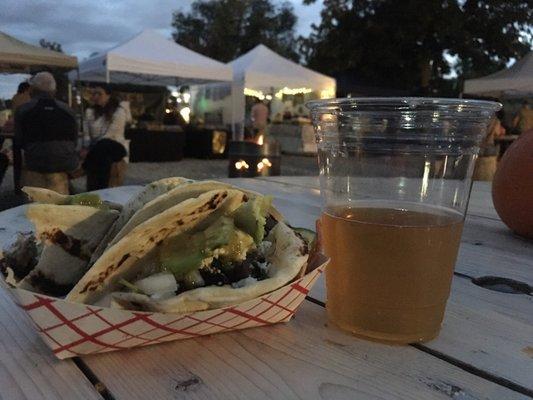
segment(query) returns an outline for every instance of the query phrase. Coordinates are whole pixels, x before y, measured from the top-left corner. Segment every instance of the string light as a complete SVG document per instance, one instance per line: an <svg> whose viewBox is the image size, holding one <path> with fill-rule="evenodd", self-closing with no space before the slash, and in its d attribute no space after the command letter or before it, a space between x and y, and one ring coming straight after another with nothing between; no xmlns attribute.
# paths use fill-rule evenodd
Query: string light
<svg viewBox="0 0 533 400"><path fill-rule="evenodd" d="M304 88L306 87L298 88L293 88L293 89L286 87L284 87L284 88L278 91L275 95L276 98L280 99L285 95L291 95L304 94L311 93L313 90L310 88Z"/></svg>
<svg viewBox="0 0 533 400"><path fill-rule="evenodd" d="M272 166L272 165L268 158L263 158L262 161L261 161L257 164L257 168L258 172L260 172L266 167L268 168Z"/></svg>
<svg viewBox="0 0 533 400"><path fill-rule="evenodd" d="M332 87L325 89L320 91L320 98L322 99L333 98L335 95L335 89Z"/></svg>
<svg viewBox="0 0 533 400"><path fill-rule="evenodd" d="M265 96L263 92L262 91L246 88L244 88L244 95L246 96L250 96L258 98L260 100L264 100L265 98Z"/></svg>

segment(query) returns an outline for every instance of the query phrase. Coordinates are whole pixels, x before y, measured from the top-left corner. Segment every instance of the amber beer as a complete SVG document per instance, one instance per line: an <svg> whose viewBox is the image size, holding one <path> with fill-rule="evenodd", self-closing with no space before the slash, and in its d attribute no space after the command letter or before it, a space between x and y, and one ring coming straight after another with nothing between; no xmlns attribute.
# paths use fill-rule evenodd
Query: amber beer
<svg viewBox="0 0 533 400"><path fill-rule="evenodd" d="M320 220L325 250L332 260L326 271L328 321L343 329L364 337L391 343L406 343L426 341L438 336L449 292L463 225L462 213L429 208L413 211L400 208L358 207L348 206L327 209Z"/></svg>

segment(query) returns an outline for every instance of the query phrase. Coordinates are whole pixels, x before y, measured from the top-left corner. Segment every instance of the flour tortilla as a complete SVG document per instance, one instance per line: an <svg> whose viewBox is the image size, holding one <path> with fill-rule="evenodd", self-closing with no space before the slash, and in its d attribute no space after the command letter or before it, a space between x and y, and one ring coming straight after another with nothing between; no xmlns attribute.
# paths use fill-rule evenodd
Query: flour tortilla
<svg viewBox="0 0 533 400"><path fill-rule="evenodd" d="M166 193L159 196L147 203L132 216L112 240L109 244L109 247L116 243L125 236L133 229L145 221L182 202L188 199L193 198L212 190L229 188L232 186L221 182L211 181L198 181L194 182L181 184Z"/></svg>
<svg viewBox="0 0 533 400"><path fill-rule="evenodd" d="M62 194L49 189L37 187L24 186L22 190L28 197L31 201L40 203L45 204L66 205L70 205L71 199L75 196ZM123 207L119 204L107 201L103 201L104 204L110 208L121 211Z"/></svg>
<svg viewBox="0 0 533 400"><path fill-rule="evenodd" d="M22 192L26 193L30 200L34 202L38 202L46 204L51 204L62 205L67 204L70 197L69 195L61 194L51 190L45 188L31 187L26 186L22 188Z"/></svg>
<svg viewBox="0 0 533 400"><path fill-rule="evenodd" d="M65 294L87 271L90 256L104 235L118 216L118 210L104 210L88 206L74 205L30 204L27 210L26 217L35 225L36 238L42 243L43 247L38 263L30 273L19 283L19 287L41 293L47 291L45 287L58 286L65 287Z"/></svg>
<svg viewBox="0 0 533 400"><path fill-rule="evenodd" d="M208 191L212 190L230 188L240 190L252 197L261 196L259 193L243 190L226 183L215 181L197 181L193 182L180 184L166 193L159 196L147 203L132 216L118 233L114 237L107 246L111 246L116 243L129 233L134 228L145 221L157 215L165 210L186 200L197 196ZM271 205L269 212L277 221L282 221L284 216Z"/></svg>
<svg viewBox="0 0 533 400"><path fill-rule="evenodd" d="M95 250L90 261L90 265L93 265L100 256L110 247L110 243L117 234L127 223L132 216L146 204L161 195L176 187L185 183L194 182L189 179L181 177L172 177L155 181L147 185L136 195L131 198L123 207L119 216Z"/></svg>
<svg viewBox="0 0 533 400"><path fill-rule="evenodd" d="M167 313L186 313L210 309L214 309L241 303L273 291L285 285L297 277L305 268L308 257L307 247L302 238L297 236L295 232L281 221L272 230L267 239L273 243L272 252L265 257L271 264L269 272L269 278L255 282L240 288L234 288L230 285L220 286L208 286L187 291L169 299L157 301L143 294L117 292L112 295L113 299L112 306L124 308Z"/></svg>
<svg viewBox="0 0 533 400"><path fill-rule="evenodd" d="M117 282L121 279L134 279L146 266L146 262L150 263L155 262L158 245L169 236L173 236L204 224L209 224L222 215L233 211L246 201L246 195L240 191L229 189L221 189L207 192L196 198L191 198L171 207L138 225L119 241L110 247L97 261L67 296L67 300L89 304L93 304L107 294L117 290L122 286Z"/></svg>

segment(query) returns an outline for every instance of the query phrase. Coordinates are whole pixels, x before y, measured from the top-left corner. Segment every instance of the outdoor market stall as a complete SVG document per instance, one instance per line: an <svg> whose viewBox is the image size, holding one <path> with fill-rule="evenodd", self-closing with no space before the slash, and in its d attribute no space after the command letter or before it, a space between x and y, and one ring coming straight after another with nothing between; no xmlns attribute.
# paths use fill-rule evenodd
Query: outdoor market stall
<svg viewBox="0 0 533 400"><path fill-rule="evenodd" d="M0 31L0 73L5 74L14 74L19 73L28 74L32 74L43 70L66 71L77 68L78 62L76 57L29 44L19 40L5 33ZM15 191L19 191L22 164L21 151L13 145L13 167ZM9 139L13 140L13 133L11 128L5 129L0 125L0 136L4 139ZM69 89L69 103L71 98Z"/></svg>
<svg viewBox="0 0 533 400"><path fill-rule="evenodd" d="M529 96L533 95L533 52L530 52L511 66L511 67L481 78L468 80L465 81L464 90L464 94L471 94L500 97L505 96Z"/></svg>
<svg viewBox="0 0 533 400"><path fill-rule="evenodd" d="M100 82L157 86L167 89L166 86L179 86L184 84L199 83L214 81L231 81L232 77L231 67L188 49L152 30L145 30L133 38L85 61L80 64L80 80L90 82ZM175 159L181 158L185 141L185 134L180 128L170 129L174 135L181 135L182 139L178 141L159 140L162 135L169 135L169 128L162 129L162 124L151 124L147 127L127 133L132 136L132 150L145 148L147 143L156 146L159 142L159 151L166 153L165 160L169 158L167 145L175 149ZM150 135L160 135L157 140L151 140ZM136 138L142 141L142 145L137 146ZM134 158L144 159L144 155L139 156ZM71 79L77 78L72 74ZM186 109L183 114L188 115ZM181 143L180 147L175 143ZM150 160L154 161L151 155Z"/></svg>
<svg viewBox="0 0 533 400"><path fill-rule="evenodd" d="M191 87L192 111L197 117L205 119L206 123L213 122L224 125L231 124L236 139L242 139L244 127L246 123L246 111L254 97L269 103L270 115L273 122L268 133L283 143L284 150L293 149L298 152L303 150L302 135L308 113L304 106L305 101L316 98L334 98L336 87L335 79L311 70L283 57L261 44L228 64L233 68L233 82L231 86L222 84Z"/></svg>
<svg viewBox="0 0 533 400"><path fill-rule="evenodd" d="M75 69L78 65L77 57L68 55L23 42L3 32L0 32L0 73L24 73L31 74L40 71L44 69L57 68L68 70Z"/></svg>

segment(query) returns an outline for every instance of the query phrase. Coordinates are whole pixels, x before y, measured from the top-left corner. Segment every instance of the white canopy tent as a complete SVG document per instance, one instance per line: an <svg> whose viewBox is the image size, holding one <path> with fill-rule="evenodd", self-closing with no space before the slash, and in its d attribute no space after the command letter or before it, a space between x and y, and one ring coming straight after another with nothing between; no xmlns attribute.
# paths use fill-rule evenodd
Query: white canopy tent
<svg viewBox="0 0 533 400"><path fill-rule="evenodd" d="M144 85L165 86L172 85L177 86L185 82L190 83L213 81L232 81L232 70L230 66L197 53L178 44L155 31L145 30L133 38L106 51L80 63L79 69L80 73L79 80L86 81L140 84ZM76 75L71 75L71 79L78 79Z"/></svg>
<svg viewBox="0 0 533 400"><path fill-rule="evenodd" d="M509 68L481 78L468 80L465 81L464 94L493 95L498 97L502 95L529 95L533 94L533 51L524 56Z"/></svg>
<svg viewBox="0 0 533 400"><path fill-rule="evenodd" d="M264 45L260 44L253 49L227 64L233 68L232 105L234 111L232 125L237 136L241 136L245 118L245 101L244 94L254 93L261 96L274 90L278 94L289 94L317 92L321 98L335 97L336 83L335 79L309 69L281 56Z"/></svg>
<svg viewBox="0 0 533 400"><path fill-rule="evenodd" d="M281 56L264 45L260 44L253 49L229 63L233 69L233 75L234 81L244 83L245 87L254 90L267 90L271 88L309 88L315 90L334 90L336 83L335 79L311 70Z"/></svg>
<svg viewBox="0 0 533 400"><path fill-rule="evenodd" d="M15 73L32 73L37 72L47 67L60 68L68 70L76 68L78 64L77 58L61 53L29 44L19 40L3 32L0 32L0 72Z"/></svg>

